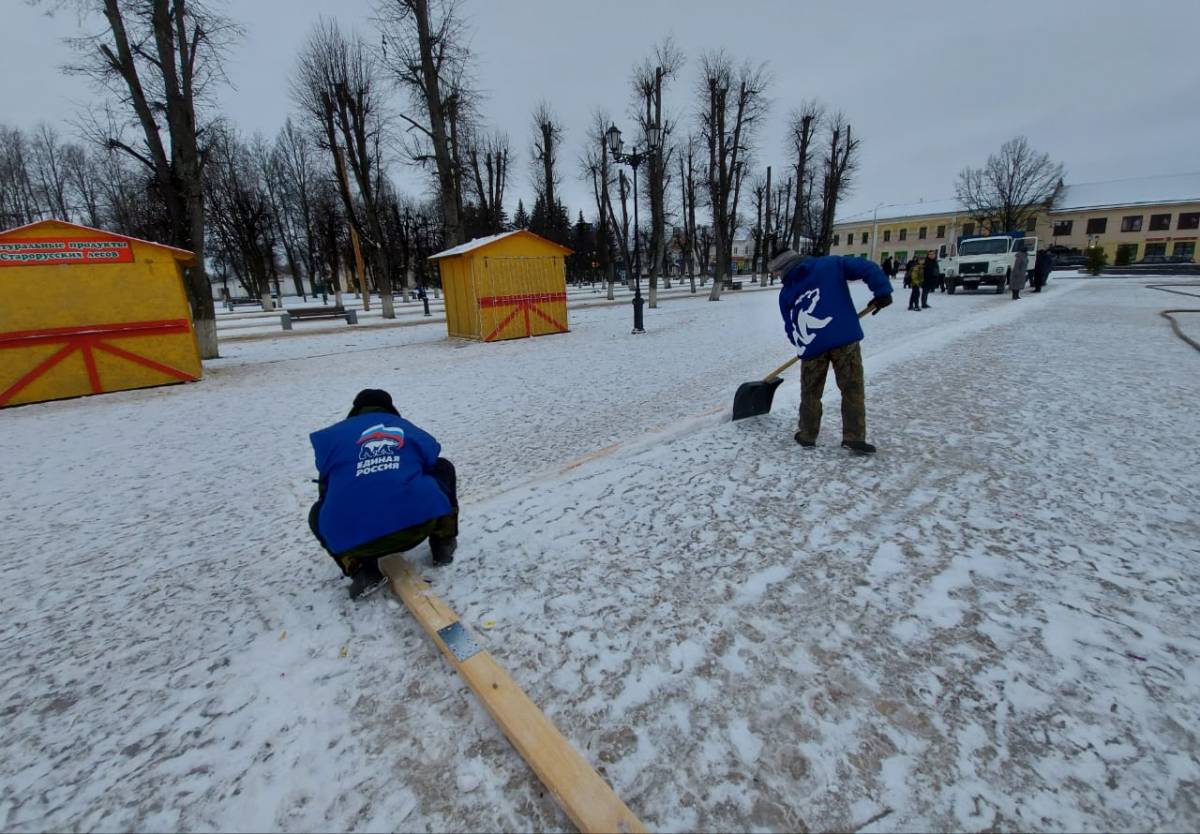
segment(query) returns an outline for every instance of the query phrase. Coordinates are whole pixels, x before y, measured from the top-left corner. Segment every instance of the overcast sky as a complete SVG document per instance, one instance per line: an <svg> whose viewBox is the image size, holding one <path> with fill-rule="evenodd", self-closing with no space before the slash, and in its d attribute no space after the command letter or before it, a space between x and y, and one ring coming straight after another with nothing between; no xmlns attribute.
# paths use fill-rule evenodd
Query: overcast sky
<svg viewBox="0 0 1200 834"><path fill-rule="evenodd" d="M664 2L633 0L580 3L564 0L462 0L472 34L486 120L509 133L520 156L511 177L510 202L533 199L529 157L531 109L540 98L549 99L567 127L562 190L571 214L590 205L590 192L576 176L576 161L590 111L605 107L630 135L628 72L663 35L671 34L690 60L681 79L665 95L670 110L691 125L697 57L705 49L724 47L735 57L767 62L773 75L771 115L758 140L758 166L774 165L777 177L787 164L783 138L788 110L812 96L846 113L863 144L857 184L839 214L869 213L876 206L952 197L955 175L965 164L979 164L1006 139L1021 133L1066 166L1068 183L1200 170L1200 68L1195 39L1200 27L1200 2L1008 0L1004 4L769 0ZM370 21L375 0L239 0L224 7L246 30L232 50L227 72L234 88L220 90L218 104L244 131L274 135L292 108L287 85L297 53L318 15L331 16L379 43ZM80 32L74 13L51 16L18 0L5 0L5 24L0 29L0 122L29 128L44 120L70 130L68 122L93 96L85 81L59 72L71 55L61 38ZM425 181L408 173L400 181L413 189Z"/></svg>

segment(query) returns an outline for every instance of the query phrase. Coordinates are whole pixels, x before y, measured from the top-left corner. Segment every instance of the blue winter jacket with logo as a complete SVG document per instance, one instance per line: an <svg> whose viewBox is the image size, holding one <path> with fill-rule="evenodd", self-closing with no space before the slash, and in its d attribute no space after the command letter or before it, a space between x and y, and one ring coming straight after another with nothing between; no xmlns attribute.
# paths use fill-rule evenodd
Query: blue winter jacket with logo
<svg viewBox="0 0 1200 834"><path fill-rule="evenodd" d="M807 258L783 274L779 303L788 338L796 346L798 355L803 359L816 357L832 349L860 341L863 333L847 282L858 279L864 280L874 295L891 295L891 284L879 266L865 258L834 256Z"/></svg>
<svg viewBox="0 0 1200 834"><path fill-rule="evenodd" d="M344 420L310 435L320 479L326 486L318 520L321 534L333 554L340 554L381 537L447 514L452 510L450 501L435 479L426 473L440 455L440 444L429 434L408 421L386 412L371 412Z"/></svg>

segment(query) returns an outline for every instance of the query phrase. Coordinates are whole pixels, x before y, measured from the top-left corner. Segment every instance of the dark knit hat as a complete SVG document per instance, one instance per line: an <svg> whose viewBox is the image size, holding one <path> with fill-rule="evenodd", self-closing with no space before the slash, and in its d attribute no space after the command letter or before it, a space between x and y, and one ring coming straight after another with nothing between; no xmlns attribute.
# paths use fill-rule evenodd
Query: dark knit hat
<svg viewBox="0 0 1200 834"><path fill-rule="evenodd" d="M359 415L365 410L370 408L385 411L400 416L393 403L391 396L387 391L380 389L363 389L355 397L352 408L347 416L352 417Z"/></svg>

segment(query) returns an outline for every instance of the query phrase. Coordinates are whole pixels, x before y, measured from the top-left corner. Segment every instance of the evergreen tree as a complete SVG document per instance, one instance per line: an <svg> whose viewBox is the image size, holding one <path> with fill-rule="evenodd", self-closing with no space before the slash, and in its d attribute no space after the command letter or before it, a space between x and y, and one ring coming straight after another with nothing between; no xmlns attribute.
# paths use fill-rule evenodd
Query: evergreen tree
<svg viewBox="0 0 1200 834"><path fill-rule="evenodd" d="M538 235L549 238L549 224L546 211L545 203L543 197L539 194L535 199L535 203L527 224L528 229Z"/></svg>
<svg viewBox="0 0 1200 834"><path fill-rule="evenodd" d="M599 265L599 255L597 245L597 237L593 226L584 220L583 213L579 212L578 219L572 231L570 246L574 253L567 258L567 267L568 275L574 280L583 280L589 277L594 279L596 270Z"/></svg>
<svg viewBox="0 0 1200 834"><path fill-rule="evenodd" d="M526 229L530 227L531 223L531 219L524 206L522 200L519 200L517 209L513 219L512 224L515 229Z"/></svg>

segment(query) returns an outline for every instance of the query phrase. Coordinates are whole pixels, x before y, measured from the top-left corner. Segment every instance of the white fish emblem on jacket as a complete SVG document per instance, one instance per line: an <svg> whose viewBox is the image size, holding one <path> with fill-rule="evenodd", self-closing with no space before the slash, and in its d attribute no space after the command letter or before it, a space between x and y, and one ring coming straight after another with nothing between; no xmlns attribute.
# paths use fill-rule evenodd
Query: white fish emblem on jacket
<svg viewBox="0 0 1200 834"><path fill-rule="evenodd" d="M832 317L817 318L812 314L820 299L820 289L814 289L802 293L797 299L792 308L791 315L792 331L792 341L798 349L797 356L803 356L807 347L817 337L814 331L825 327L832 321Z"/></svg>

